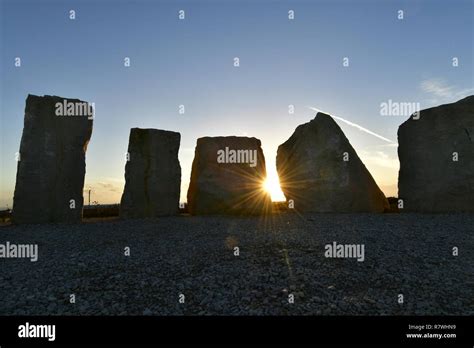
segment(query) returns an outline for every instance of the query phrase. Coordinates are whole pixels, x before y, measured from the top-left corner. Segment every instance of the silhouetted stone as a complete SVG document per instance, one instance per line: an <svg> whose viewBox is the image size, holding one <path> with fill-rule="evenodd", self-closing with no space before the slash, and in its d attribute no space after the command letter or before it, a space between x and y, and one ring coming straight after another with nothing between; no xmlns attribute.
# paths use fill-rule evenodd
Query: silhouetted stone
<svg viewBox="0 0 474 348"><path fill-rule="evenodd" d="M20 147L20 160L18 164L12 218L15 223L79 222L82 218L84 175L85 177L85 155L92 131L92 114L86 113L92 111L91 104L75 99L67 99L55 96L47 96L41 97L28 94L25 111L24 126ZM60 115L56 114L64 104L71 105L69 112L66 108Z"/></svg>
<svg viewBox="0 0 474 348"><path fill-rule="evenodd" d="M294 201L294 209L305 212L382 212L390 207L387 200L364 165L338 125L329 115L318 113L315 118L308 123L298 126L293 134L286 142L279 146L276 161L281 187L287 201ZM345 156L348 160L344 161Z"/></svg>
<svg viewBox="0 0 474 348"><path fill-rule="evenodd" d="M269 194L263 190L263 183L266 177L266 171L264 155L261 146L261 141L255 138L230 136L228 137L204 137L198 139L193 164L190 184L187 195L189 212L193 214L260 214L268 212L271 208L271 200Z"/></svg>
<svg viewBox="0 0 474 348"><path fill-rule="evenodd" d="M419 119L415 119L418 115L413 115L399 127L398 133L400 169L399 174L399 197L404 201L404 211L433 212L451 212L474 211L474 96L470 96L457 102L427 109L420 112Z"/></svg>
<svg viewBox="0 0 474 348"><path fill-rule="evenodd" d="M120 207L120 216L124 218L137 218L154 217L178 214L179 205L181 174L181 168L179 163L178 154L180 143L180 134L176 132L153 129L132 128L130 134L128 150L129 156L125 169L125 185Z"/></svg>

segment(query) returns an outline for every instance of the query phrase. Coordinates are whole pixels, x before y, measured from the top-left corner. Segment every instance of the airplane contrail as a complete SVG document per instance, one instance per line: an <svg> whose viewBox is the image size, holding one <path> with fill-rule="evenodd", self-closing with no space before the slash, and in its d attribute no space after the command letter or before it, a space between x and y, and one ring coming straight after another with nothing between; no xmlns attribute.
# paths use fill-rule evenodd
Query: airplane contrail
<svg viewBox="0 0 474 348"><path fill-rule="evenodd" d="M394 142L389 139L388 139L365 128L359 125L349 121L337 116L335 116L329 113L327 113L319 109L312 107L307 107L310 109L319 112L325 113L336 119L341 121L364 132L365 132L389 143L394 144Z"/></svg>

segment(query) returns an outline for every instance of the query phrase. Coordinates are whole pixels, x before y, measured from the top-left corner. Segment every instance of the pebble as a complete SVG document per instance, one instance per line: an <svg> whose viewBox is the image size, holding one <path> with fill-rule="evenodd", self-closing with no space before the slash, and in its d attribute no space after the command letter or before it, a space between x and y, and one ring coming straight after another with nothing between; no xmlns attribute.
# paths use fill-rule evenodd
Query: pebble
<svg viewBox="0 0 474 348"><path fill-rule="evenodd" d="M220 216L184 216L139 220L110 220L106 222L93 222L71 227L67 225L1 226L2 241L39 243L39 260L34 263L7 259L1 260L0 315L24 314L29 315L73 314L90 315L339 315L439 315L474 315L470 278L474 253L473 237L474 214L306 214L306 220L295 214L283 214L262 222L260 217L237 218ZM364 243L366 256L364 263L353 259L331 259L324 256L324 246L333 242ZM224 246L230 233L245 253L235 258ZM455 258L450 252L453 245L462 245L462 253ZM131 246L132 258L123 256L124 246ZM400 292L405 295L405 305L398 305L397 297ZM186 304L177 303L180 292L186 295ZM77 305L69 304L70 293L76 294ZM297 301L289 306L288 293L293 293ZM46 299L46 301L26 301L33 299Z"/></svg>

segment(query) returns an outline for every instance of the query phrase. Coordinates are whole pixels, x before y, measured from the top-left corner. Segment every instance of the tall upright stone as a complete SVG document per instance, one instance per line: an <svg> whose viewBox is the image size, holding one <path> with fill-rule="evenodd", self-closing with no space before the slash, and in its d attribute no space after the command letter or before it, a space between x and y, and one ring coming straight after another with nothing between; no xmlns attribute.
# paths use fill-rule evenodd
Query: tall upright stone
<svg viewBox="0 0 474 348"><path fill-rule="evenodd" d="M132 128L129 136L128 159L125 169L125 185L120 207L120 217L125 218L143 218L178 214L179 204L181 177L181 169L178 157L180 142L180 134L176 132L153 129Z"/></svg>
<svg viewBox="0 0 474 348"><path fill-rule="evenodd" d="M399 127L398 133L400 169L398 186L399 190L399 196L403 201L403 211L426 212L474 212L474 96L470 96L453 103L439 106L420 111L419 115L413 115Z"/></svg>
<svg viewBox="0 0 474 348"><path fill-rule="evenodd" d="M60 222L74 223L82 221L83 189L85 173L85 157L88 144L92 133L93 121L93 105L77 99L68 99L55 96L41 96L28 95L26 102L23 132L20 147L14 196L12 218L14 223L37 223Z"/></svg>
<svg viewBox="0 0 474 348"><path fill-rule="evenodd" d="M267 213L271 210L271 199L268 193L264 191L263 184L266 177L265 160L260 141L256 138L229 136L227 137L204 137L198 139L193 162L190 184L187 195L189 213L194 214L222 214L245 215L255 215Z"/></svg>
<svg viewBox="0 0 474 348"><path fill-rule="evenodd" d="M278 148L276 164L282 190L287 200L297 210L303 212L384 212L389 206L387 199L379 188L336 122L328 114L318 113L314 119L305 124L298 126L290 138Z"/></svg>

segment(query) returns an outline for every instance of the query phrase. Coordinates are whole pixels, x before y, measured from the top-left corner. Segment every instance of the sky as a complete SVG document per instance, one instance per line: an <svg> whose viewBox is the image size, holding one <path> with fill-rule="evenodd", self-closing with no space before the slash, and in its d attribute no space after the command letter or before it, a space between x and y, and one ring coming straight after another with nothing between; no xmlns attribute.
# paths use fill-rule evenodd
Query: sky
<svg viewBox="0 0 474 348"><path fill-rule="evenodd" d="M284 200L283 195L276 189L278 181L275 165L277 147L290 137L296 127L311 120L319 110L332 114L386 196L396 196L399 164L397 156L397 129L410 115L381 115L381 103L419 103L421 109L455 101L473 93L473 0L347 1L290 1L204 0L182 1L90 1L86 0L50 1L0 0L0 208L12 205L16 174L15 154L19 149L23 126L26 95L55 95L95 102L95 116L92 137L87 151L85 189L92 189L91 199L102 204L119 202L123 190L125 161L130 129L134 127L171 130L181 132L180 160L182 171L181 200L185 201L197 137L237 135L256 137L262 141L273 200ZM124 66L124 57L130 57L130 67ZM185 11L185 19L178 19L180 9ZM16 57L21 58L21 67L14 66ZM179 105L186 107L183 115L179 113ZM75 19L70 19L70 10L75 10ZM288 19L290 10L294 10L294 19ZM233 66L237 56L241 66ZM289 113L289 105L294 105L294 113Z"/></svg>

